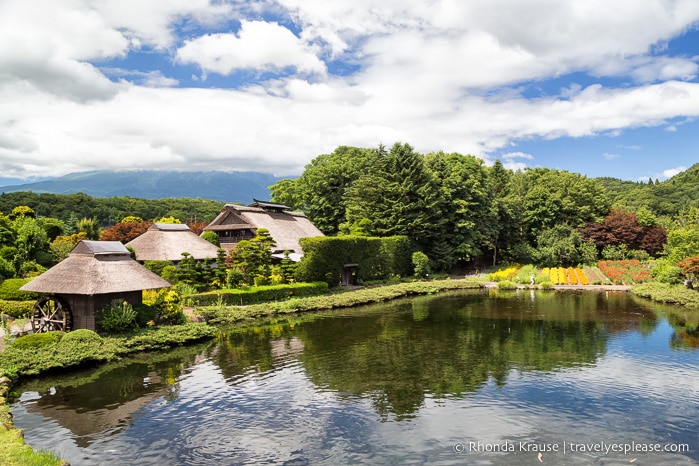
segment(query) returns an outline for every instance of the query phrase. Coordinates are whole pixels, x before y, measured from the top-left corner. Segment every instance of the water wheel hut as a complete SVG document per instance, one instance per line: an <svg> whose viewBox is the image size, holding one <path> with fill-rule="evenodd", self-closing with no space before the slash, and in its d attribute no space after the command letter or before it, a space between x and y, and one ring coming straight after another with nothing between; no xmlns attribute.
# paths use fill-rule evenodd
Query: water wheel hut
<svg viewBox="0 0 699 466"><path fill-rule="evenodd" d="M153 273L131 258L130 253L120 241L88 241L84 240L77 244L67 258L20 288L24 291L36 292L42 294L35 304L31 319L32 327L35 333L57 330L67 331L80 328L96 330L95 317L96 312L110 305L113 300L122 300L134 305L142 304L142 290L170 287L170 283Z"/></svg>

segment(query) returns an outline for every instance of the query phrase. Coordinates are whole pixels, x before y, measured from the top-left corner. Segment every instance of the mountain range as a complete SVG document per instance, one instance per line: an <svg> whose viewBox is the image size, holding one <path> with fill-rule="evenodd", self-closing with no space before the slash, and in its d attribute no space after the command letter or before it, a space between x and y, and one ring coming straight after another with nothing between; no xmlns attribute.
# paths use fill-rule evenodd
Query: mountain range
<svg viewBox="0 0 699 466"><path fill-rule="evenodd" d="M227 172L219 171L191 172L147 170L135 171L94 171L71 174L46 180L23 184L0 187L0 192L8 192L31 191L37 193L68 194L81 192L93 197L106 197L125 196L148 199L173 198L198 198L224 202L239 202L247 205L253 199L268 200L272 194L269 187L281 179L270 174L255 172Z"/></svg>

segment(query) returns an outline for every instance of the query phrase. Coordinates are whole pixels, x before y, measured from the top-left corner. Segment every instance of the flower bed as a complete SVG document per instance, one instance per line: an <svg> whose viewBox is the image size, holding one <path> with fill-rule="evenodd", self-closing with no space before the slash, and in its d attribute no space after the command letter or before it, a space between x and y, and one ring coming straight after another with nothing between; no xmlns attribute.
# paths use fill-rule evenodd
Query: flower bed
<svg viewBox="0 0 699 466"><path fill-rule="evenodd" d="M639 260L622 260L618 261L598 261L598 268L607 276L612 283L617 284L624 284L629 285L648 282L651 278L651 274L649 269L641 264Z"/></svg>

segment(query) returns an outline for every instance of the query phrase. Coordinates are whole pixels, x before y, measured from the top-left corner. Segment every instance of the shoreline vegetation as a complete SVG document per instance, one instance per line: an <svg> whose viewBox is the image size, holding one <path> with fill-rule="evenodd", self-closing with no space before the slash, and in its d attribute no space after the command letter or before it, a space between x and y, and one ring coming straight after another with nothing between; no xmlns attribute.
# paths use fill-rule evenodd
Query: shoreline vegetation
<svg viewBox="0 0 699 466"><path fill-rule="evenodd" d="M14 427L7 397L15 381L65 369L71 369L114 361L139 352L161 350L214 338L220 326L250 322L271 317L376 303L403 297L433 294L446 291L492 288L499 288L496 283L477 278L467 278L410 282L361 288L315 296L244 306L230 306L221 302L188 310L193 317L204 322L193 322L181 325L136 330L127 334L94 338L56 338L54 342L33 348L28 351L7 346L0 354L0 465L19 465L65 466L69 464L50 452L37 452L24 443L22 431ZM651 282L632 286L606 285L567 286L558 284L549 290L629 291L640 297L663 303L675 304L686 309L699 309L699 292L681 286ZM541 287L519 284L516 288L533 290Z"/></svg>

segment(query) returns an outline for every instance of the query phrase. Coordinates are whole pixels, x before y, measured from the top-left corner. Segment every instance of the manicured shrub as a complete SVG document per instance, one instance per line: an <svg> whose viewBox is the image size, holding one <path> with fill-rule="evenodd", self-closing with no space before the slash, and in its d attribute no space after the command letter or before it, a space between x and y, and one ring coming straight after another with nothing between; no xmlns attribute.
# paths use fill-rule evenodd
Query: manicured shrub
<svg viewBox="0 0 699 466"><path fill-rule="evenodd" d="M35 293L21 291L18 289L31 280L32 279L15 278L7 279L0 282L0 299L24 301L36 299L39 296Z"/></svg>
<svg viewBox="0 0 699 466"><path fill-rule="evenodd" d="M144 265L147 269L156 274L162 277L164 269L169 266L173 266L173 263L171 261L163 260L154 260L150 261L144 261Z"/></svg>
<svg viewBox="0 0 699 466"><path fill-rule="evenodd" d="M324 237L302 238L300 242L304 252L304 257L297 267L295 273L297 282L305 282L326 281L330 287L340 285L342 271L345 264L358 264L357 279L363 281L386 279L392 276L409 276L413 274L412 254L416 249L406 236L397 236L384 238L352 236L343 236L339 237Z"/></svg>
<svg viewBox="0 0 699 466"><path fill-rule="evenodd" d="M39 348L51 345L57 344L64 335L64 332L56 331L52 331L48 332L25 335L16 339L12 344L13 348L25 350Z"/></svg>
<svg viewBox="0 0 699 466"><path fill-rule="evenodd" d="M182 309L181 302L182 298L179 292L173 288L167 288L158 291L150 302L145 303L153 309L154 313L154 317L153 324L159 324L175 325L185 323L187 319Z"/></svg>
<svg viewBox="0 0 699 466"><path fill-rule="evenodd" d="M417 251L412 254L412 263L414 267L414 273L416 277L426 277L430 272L429 261L429 257L421 251Z"/></svg>
<svg viewBox="0 0 699 466"><path fill-rule="evenodd" d="M136 318L137 314L132 305L125 301L114 301L110 306L97 312L96 319L97 323L101 329L109 333L120 333L136 327Z"/></svg>
<svg viewBox="0 0 699 466"><path fill-rule="evenodd" d="M62 346L67 344L76 343L91 343L97 345L101 345L103 341L102 337L95 332L91 330L87 329L78 329L73 331L66 333L62 338L59 343Z"/></svg>
<svg viewBox="0 0 699 466"><path fill-rule="evenodd" d="M517 271L515 278L515 282L521 284L529 284L531 281L531 277L534 276L535 280L538 273L538 269L533 265L529 264L522 267Z"/></svg>
<svg viewBox="0 0 699 466"><path fill-rule="evenodd" d="M0 314L5 314L17 318L28 318L32 313L35 301L16 301L4 300L0 299Z"/></svg>
<svg viewBox="0 0 699 466"><path fill-rule="evenodd" d="M505 268L500 268L495 272L488 274L487 279L489 281L499 282L505 280L515 280L517 275L518 270L520 269L520 265L513 265Z"/></svg>

